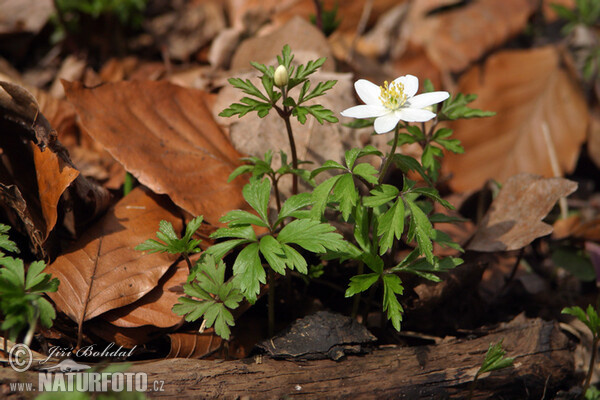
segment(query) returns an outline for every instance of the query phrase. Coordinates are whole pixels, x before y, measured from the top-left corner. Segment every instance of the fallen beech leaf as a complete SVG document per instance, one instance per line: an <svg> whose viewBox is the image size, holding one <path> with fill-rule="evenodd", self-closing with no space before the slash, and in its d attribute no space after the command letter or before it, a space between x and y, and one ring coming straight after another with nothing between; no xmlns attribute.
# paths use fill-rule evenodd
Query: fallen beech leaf
<svg viewBox="0 0 600 400"><path fill-rule="evenodd" d="M595 241L600 242L600 217L598 216L594 217L593 219L584 221L580 215L574 215L564 219L560 219L555 222L553 226L554 230L552 238L557 240L569 237L591 241Z"/></svg>
<svg viewBox="0 0 600 400"><path fill-rule="evenodd" d="M294 17L285 24L276 30L266 35L253 37L242 42L233 56L231 63L231 70L242 69L251 69L250 62L252 61L260 63L272 63L281 52L284 45L288 44L295 56L294 61L301 63L305 63L312 59L313 54L327 58L321 69L325 71L333 71L335 68L335 63L326 38L316 27L309 22L299 17ZM310 54L302 54L307 51Z"/></svg>
<svg viewBox="0 0 600 400"><path fill-rule="evenodd" d="M109 311L103 314L102 318L114 325L120 327L130 328L150 325L161 328L168 328L177 325L183 321L183 317L172 312L173 305L177 303L179 297L184 295L183 289L183 285L186 281L189 274L189 270L185 261L181 261L178 265L171 268L160 280L157 286L143 297L127 306Z"/></svg>
<svg viewBox="0 0 600 400"><path fill-rule="evenodd" d="M600 111L596 108L591 112L590 125L587 146L588 150L588 154L590 158L599 169L600 167Z"/></svg>
<svg viewBox="0 0 600 400"><path fill-rule="evenodd" d="M162 253L146 254L133 248L154 235L161 220L166 220L172 223L176 232L182 232L182 222L172 211L167 200L138 187L116 204L105 216L86 231L79 241L47 267L46 272L59 279L61 283L57 292L49 294L59 310L66 314L78 324L110 310L127 305L139 299L156 287L160 279L174 261L177 256Z"/></svg>
<svg viewBox="0 0 600 400"><path fill-rule="evenodd" d="M50 233L57 223L59 203L62 199L72 204L61 205L65 222L68 218L73 225L83 225L88 219L93 218L107 207L110 196L105 189L88 181L82 177L73 165L65 148L58 142L56 132L41 112L37 100L24 87L8 82L0 82L0 110L2 130L6 132L0 139L4 168L0 178L2 195L11 225L29 238L32 250L38 258L47 258L48 252L46 243ZM77 203L78 209L72 206Z"/></svg>
<svg viewBox="0 0 600 400"><path fill-rule="evenodd" d="M223 341L220 337L215 334L213 328L208 328L201 333L197 332L188 333L186 332L181 332L173 333L168 335L171 341L171 346L170 351L166 358L201 358L209 356L217 351L221 348Z"/></svg>
<svg viewBox="0 0 600 400"><path fill-rule="evenodd" d="M2 12L0 18L0 34L13 34L27 32L32 33L36 33L41 30L48 21L51 15L54 11L53 0L0 0L0 9Z"/></svg>
<svg viewBox="0 0 600 400"><path fill-rule="evenodd" d="M124 348L131 349L136 346L141 346L155 339L162 330L153 326L145 326L134 328L124 328L115 326L98 317L92 320L88 325L87 329L92 334L100 338L108 343L113 343L118 346L123 346ZM88 340L88 343L97 343L93 340Z"/></svg>
<svg viewBox="0 0 600 400"><path fill-rule="evenodd" d="M428 9L416 8L409 18L414 27L409 32L411 41L424 47L429 57L441 70L455 72L463 71L472 62L478 59L488 51L503 44L510 38L523 31L530 17L535 10L538 2L534 0L506 0L499 2L495 0L476 0L467 2L465 6L427 16Z"/></svg>
<svg viewBox="0 0 600 400"><path fill-rule="evenodd" d="M241 178L227 184L228 175L239 165L240 154L233 148L212 117L206 103L209 97L205 92L180 87L166 82L133 81L106 84L95 88L86 88L78 83L64 82L67 99L74 104L83 126L92 138L103 144L113 157L117 160L142 183L157 193L167 193L177 205L194 215L204 215L204 219L212 224L218 224L218 219L232 209L245 208L245 203L240 192L245 182Z"/></svg>
<svg viewBox="0 0 600 400"><path fill-rule="evenodd" d="M503 186L475 233L467 249L484 252L516 250L526 246L536 238L550 234L553 226L541 222L559 199L574 192L577 187L577 183L561 178L544 178L530 174L522 173L509 178Z"/></svg>
<svg viewBox="0 0 600 400"><path fill-rule="evenodd" d="M588 108L578 86L561 67L559 52L553 46L523 51L504 51L491 56L483 67L475 67L463 76L459 85L459 92L478 94L477 100L472 103L472 107L498 112L496 116L477 120L462 120L451 123L455 138L460 140L465 148L465 154L447 154L443 166L454 175L449 184L456 192L480 188L490 178L503 182L509 177L520 172L528 172L548 177L555 176L551 166L550 148L554 150L562 173L569 173L574 169L581 145L585 139L588 117ZM546 128L552 143L547 143L544 133Z"/></svg>

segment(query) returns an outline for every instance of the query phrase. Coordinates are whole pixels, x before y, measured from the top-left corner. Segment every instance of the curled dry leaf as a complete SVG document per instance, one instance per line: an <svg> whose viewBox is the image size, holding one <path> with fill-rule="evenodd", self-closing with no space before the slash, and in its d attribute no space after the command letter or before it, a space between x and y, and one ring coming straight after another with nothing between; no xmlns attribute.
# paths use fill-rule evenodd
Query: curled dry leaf
<svg viewBox="0 0 600 400"><path fill-rule="evenodd" d="M171 345L170 351L166 358L203 358L209 356L219 350L223 343L222 338L215 334L213 328L208 328L201 333L197 332L180 332L169 334Z"/></svg>
<svg viewBox="0 0 600 400"><path fill-rule="evenodd" d="M171 267L160 280L157 286L140 299L126 306L109 311L103 314L102 318L114 325L121 327L130 328L150 325L161 328L168 328L183 322L183 317L172 312L172 307L178 302L178 298L184 295L183 289L183 285L187 280L189 272L186 262L182 260L175 266Z"/></svg>
<svg viewBox="0 0 600 400"><path fill-rule="evenodd" d="M577 183L561 178L544 178L530 174L523 173L514 176L507 180L476 231L467 248L474 251L489 252L516 250L526 246L536 238L550 234L552 230L552 226L542 222L559 198L567 196L575 191L577 187Z"/></svg>
<svg viewBox="0 0 600 400"><path fill-rule="evenodd" d="M139 299L156 287L160 279L173 263L176 257L172 255L160 253L148 254L134 250L135 246L154 236L160 221L165 220L172 223L176 232L182 232L182 221L174 213L172 204L167 200L138 187L120 201L101 219L85 232L79 240L53 263L47 267L46 272L59 279L61 283L57 292L49 294L59 310L66 314L78 324L110 310L128 305Z"/></svg>
<svg viewBox="0 0 600 400"><path fill-rule="evenodd" d="M3 171L0 180L0 192L10 223L30 240L30 246L37 257L44 258L48 257L47 239L57 222L59 202L65 200L60 207L65 215L63 222L68 220L72 231L100 213L107 207L110 196L106 190L82 177L72 163L67 152L57 139L57 133L41 112L37 101L27 90L20 86L9 82L0 82L0 107L1 113L0 122L4 133L0 139L3 161Z"/></svg>
<svg viewBox="0 0 600 400"><path fill-rule="evenodd" d="M175 203L193 215L203 215L205 220L213 224L218 224L218 219L230 210L244 208L245 204L241 192L244 182L241 178L227 184L228 175L239 165L240 155L231 145L214 120L207 105L208 94L197 90L184 88L165 82L133 81L106 84L95 88L86 88L78 83L64 82L67 99L74 104L83 126L92 138L104 145L111 155L117 160L142 183L157 193L168 194Z"/></svg>
<svg viewBox="0 0 600 400"><path fill-rule="evenodd" d="M554 152L561 173L569 173L574 169L581 145L585 139L588 122L588 108L578 86L561 67L559 51L555 48L548 46L531 50L505 51L491 56L483 66L474 68L464 75L460 82L458 90L463 93L474 93L479 96L470 106L497 112L497 116L476 120L462 120L451 123L455 138L461 140L466 152L460 155L448 154L444 165L445 169L453 174L450 184L455 191L465 191L479 188L490 178L503 182L511 176L520 172L528 172L548 177L555 176L551 163Z"/></svg>

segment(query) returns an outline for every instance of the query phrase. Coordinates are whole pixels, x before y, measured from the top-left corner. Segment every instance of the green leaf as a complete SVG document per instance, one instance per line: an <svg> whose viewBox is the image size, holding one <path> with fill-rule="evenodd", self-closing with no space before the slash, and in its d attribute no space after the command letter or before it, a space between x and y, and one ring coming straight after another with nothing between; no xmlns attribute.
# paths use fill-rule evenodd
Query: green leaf
<svg viewBox="0 0 600 400"><path fill-rule="evenodd" d="M418 172L421 177L430 185L428 186L433 186L433 183L428 175L418 161L411 157L401 154L394 154L394 162L404 173L408 173L411 170Z"/></svg>
<svg viewBox="0 0 600 400"><path fill-rule="evenodd" d="M45 261L36 261L31 263L28 269L25 284L25 290L31 293L56 292L59 285L59 280L55 278L51 280L51 275L42 272L46 267Z"/></svg>
<svg viewBox="0 0 600 400"><path fill-rule="evenodd" d="M339 180L344 175L337 175L326 180L319 185L313 190L312 197L313 206L311 210L311 218L315 219L320 221L324 213L327 203L328 203L329 195L333 188Z"/></svg>
<svg viewBox="0 0 600 400"><path fill-rule="evenodd" d="M259 217L253 214L243 210L232 210L220 219L220 222L229 224L229 226L235 226L252 224L257 226L268 227L268 224Z"/></svg>
<svg viewBox="0 0 600 400"><path fill-rule="evenodd" d="M506 353L502 347L502 339L500 342L494 345L490 344L483 363L479 370L478 369L477 375L502 369L512 366L515 358L506 358L504 357Z"/></svg>
<svg viewBox="0 0 600 400"><path fill-rule="evenodd" d="M355 294L363 292L368 289L376 282L379 280L380 275L376 273L371 273L367 274L352 276L349 285L345 293L346 298L354 296Z"/></svg>
<svg viewBox="0 0 600 400"><path fill-rule="evenodd" d="M363 198L363 204L368 207L375 208L373 207L378 207L396 199L399 193L399 191L394 185L383 184L370 191L372 196Z"/></svg>
<svg viewBox="0 0 600 400"><path fill-rule="evenodd" d="M379 252L380 256L392 247L394 238L400 239L404 229L404 223L405 213L403 199L398 199L390 208L387 212L379 216L378 223L377 235L381 237L379 242L380 246Z"/></svg>
<svg viewBox="0 0 600 400"><path fill-rule="evenodd" d="M303 95L310 87L310 82L306 80L305 86L300 94L298 104L300 104L317 97L326 94L324 93L334 87L338 80L329 80L324 82L319 82L316 86L308 95Z"/></svg>
<svg viewBox="0 0 600 400"><path fill-rule="evenodd" d="M555 249L552 253L551 257L554 264L564 269L580 280L586 282L590 282L596 280L596 271L591 261L584 251L570 246L562 246Z"/></svg>
<svg viewBox="0 0 600 400"><path fill-rule="evenodd" d="M232 181L237 177L246 173L252 172L255 168L253 165L242 165L238 167L229 175L228 182L228 183Z"/></svg>
<svg viewBox="0 0 600 400"><path fill-rule="evenodd" d="M314 169L311 173L310 177L313 178L317 176L319 174L325 171L335 169L346 170L346 168L337 162L332 160L326 160L321 167Z"/></svg>
<svg viewBox="0 0 600 400"><path fill-rule="evenodd" d="M378 170L370 164L366 163L360 163L353 169L352 173L361 177L366 181L372 184L378 184Z"/></svg>
<svg viewBox="0 0 600 400"><path fill-rule="evenodd" d="M257 241L256 235L252 226L248 225L242 226L236 226L228 228L219 228L209 236L213 239L228 238L234 238L245 239L249 241Z"/></svg>
<svg viewBox="0 0 600 400"><path fill-rule="evenodd" d="M434 200L446 208L452 210L456 209L452 204L442 198L441 197L436 189L432 187L419 187L417 188L412 188L411 192L420 194L428 197Z"/></svg>
<svg viewBox="0 0 600 400"><path fill-rule="evenodd" d="M260 283L266 284L266 274L259 257L259 243L252 243L248 245L240 252L233 265L234 281L240 289L243 295L252 303L254 303L260 291Z"/></svg>
<svg viewBox="0 0 600 400"><path fill-rule="evenodd" d="M385 274L383 277L384 294L383 303L383 310L387 312L387 318L391 320L392 324L397 331L400 331L402 318L403 309L396 296L403 294L403 288L401 279L397 276L392 274Z"/></svg>
<svg viewBox="0 0 600 400"><path fill-rule="evenodd" d="M251 179L250 183L246 184L242 190L243 197L246 201L258 214L261 218L263 222L269 226L268 215L268 205L271 189L271 182L267 179L258 180L254 179Z"/></svg>
<svg viewBox="0 0 600 400"><path fill-rule="evenodd" d="M263 100L268 102L270 100L248 79L244 80L239 78L231 78L227 80L233 87L240 89L245 93L249 95L257 97Z"/></svg>
<svg viewBox="0 0 600 400"><path fill-rule="evenodd" d="M9 252L16 253L20 252L18 248L14 242L9 239L8 232L10 230L10 226L4 224L0 224L0 248ZM3 254L0 250L0 256Z"/></svg>
<svg viewBox="0 0 600 400"><path fill-rule="evenodd" d="M367 209L363 205L358 205L354 210L354 214L353 214L355 223L354 228L354 237L357 243L361 248L364 252L370 253L371 249L370 230L368 213Z"/></svg>
<svg viewBox="0 0 600 400"><path fill-rule="evenodd" d="M358 202L359 195L354 183L354 180L352 174L343 174L335 186L334 191L334 197L339 203L339 208L342 214L343 219L347 221L354 207Z"/></svg>
<svg viewBox="0 0 600 400"><path fill-rule="evenodd" d="M301 193L290 197L286 200L282 206L277 220L274 225L275 226L279 225L284 219L291 216L296 211L312 205L312 195L309 193Z"/></svg>
<svg viewBox="0 0 600 400"><path fill-rule="evenodd" d="M434 233L433 228L427 216L414 202L406 200L406 202L411 212L411 217L410 221L411 225L411 229L409 229L409 240L416 238L417 243L421 252L426 258L428 262L433 263L433 248L431 238L434 237Z"/></svg>
<svg viewBox="0 0 600 400"><path fill-rule="evenodd" d="M564 308L561 312L563 314L567 314L575 316L578 319L586 325L594 335L598 333L594 330L593 326L590 322L584 310L577 306L573 306L575 307L568 307Z"/></svg>
<svg viewBox="0 0 600 400"><path fill-rule="evenodd" d="M261 238L259 245L260 252L261 252L267 262L273 270L281 275L285 275L286 262L286 258L285 251L282 246L274 237L268 235Z"/></svg>
<svg viewBox="0 0 600 400"><path fill-rule="evenodd" d="M247 239L235 239L229 240L224 242L213 245L204 252L213 256L217 259L220 259L226 255L230 251L234 248L238 246L243 244L250 243Z"/></svg>
<svg viewBox="0 0 600 400"><path fill-rule="evenodd" d="M495 112L485 111L468 107L467 104L475 100L477 96L473 94L465 95L460 93L455 96L448 99L443 103L441 111L438 114L438 121L450 120L486 117L490 117L495 115Z"/></svg>
<svg viewBox="0 0 600 400"><path fill-rule="evenodd" d="M339 234L334 232L335 228L329 224L307 219L301 220L294 220L284 227L278 234L277 239L280 243L287 244L293 243L298 245L309 251L316 253L323 253L329 250L338 250L344 248L344 242L343 237Z"/></svg>
<svg viewBox="0 0 600 400"><path fill-rule="evenodd" d="M199 229L202 224L203 220L203 216L198 216L193 219L187 224L184 237L182 239L183 241L188 242L191 240L193 234Z"/></svg>
<svg viewBox="0 0 600 400"><path fill-rule="evenodd" d="M49 301L42 297L37 300L37 307L39 311L39 316L41 324L45 327L49 328L53 325L53 321L56 317L56 313L54 307ZM55 278L56 282L59 280Z"/></svg>
<svg viewBox="0 0 600 400"><path fill-rule="evenodd" d="M302 255L290 246L283 244L282 247L285 253L286 259L286 264L290 270L296 269L299 273L303 274L307 274L307 264L306 260L302 256Z"/></svg>
<svg viewBox="0 0 600 400"><path fill-rule="evenodd" d="M301 124L305 124L307 114L312 114L321 125L326 121L333 123L338 122L338 119L331 110L325 108L321 105L317 104L316 105L304 106L298 106L293 109L292 115L296 117Z"/></svg>

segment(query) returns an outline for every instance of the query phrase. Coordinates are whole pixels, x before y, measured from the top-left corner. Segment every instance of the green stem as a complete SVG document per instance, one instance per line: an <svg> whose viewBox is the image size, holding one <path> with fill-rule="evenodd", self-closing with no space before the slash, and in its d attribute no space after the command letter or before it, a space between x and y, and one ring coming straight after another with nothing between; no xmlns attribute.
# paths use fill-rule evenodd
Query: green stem
<svg viewBox="0 0 600 400"><path fill-rule="evenodd" d="M187 253L182 253L183 256L188 266L188 270L191 271L193 267L190 259Z"/></svg>
<svg viewBox="0 0 600 400"><path fill-rule="evenodd" d="M277 212L279 213L281 210L281 203L279 191L278 186L278 179L280 178L276 178L274 174L272 177L273 187L274 192L276 201Z"/></svg>
<svg viewBox="0 0 600 400"><path fill-rule="evenodd" d="M381 184L388 170L390 165L393 160L398 141L399 135L399 125L397 125L394 132L394 137L391 149L382 165L379 175L378 183Z"/></svg>
<svg viewBox="0 0 600 400"><path fill-rule="evenodd" d="M273 270L269 266L268 271L268 286L269 284L268 293L268 336L271 337L274 335L275 327L275 278Z"/></svg>
<svg viewBox="0 0 600 400"><path fill-rule="evenodd" d="M594 335L591 352L591 356L588 368L588 370L583 389L582 398L585 398L585 394L590 386L591 380L593 373L596 358L596 354L598 350L598 344L600 341L600 336Z"/></svg>
<svg viewBox="0 0 600 400"><path fill-rule="evenodd" d="M285 124L291 151L292 161L292 168L296 171L298 168L298 163L297 152L290 119L291 111L288 107L284 105L282 110L279 106L274 105L274 107L282 119L284 120ZM298 177L296 174L292 174L293 178L292 191L292 195L298 194ZM287 97L287 91L285 87L281 88L282 96L282 101L284 104Z"/></svg>
<svg viewBox="0 0 600 400"><path fill-rule="evenodd" d="M351 317L354 319L358 316L359 307L361 299L361 293L357 293L357 294L353 296L353 304L352 308ZM364 272L364 264L361 260L361 262L359 262L358 268L357 275L362 275Z"/></svg>
<svg viewBox="0 0 600 400"><path fill-rule="evenodd" d="M478 380L479 372L475 375L475 377L472 383L471 382L469 393L467 399L470 400L471 400L475 389L477 380Z"/></svg>

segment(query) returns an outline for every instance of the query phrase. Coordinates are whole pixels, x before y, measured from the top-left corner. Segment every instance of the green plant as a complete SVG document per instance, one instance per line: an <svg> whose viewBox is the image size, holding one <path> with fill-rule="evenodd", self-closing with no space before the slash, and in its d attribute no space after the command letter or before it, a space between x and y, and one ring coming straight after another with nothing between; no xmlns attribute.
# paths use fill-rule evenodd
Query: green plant
<svg viewBox="0 0 600 400"><path fill-rule="evenodd" d="M190 221L186 227L185 235L180 239L175 232L171 223L164 220L160 221L159 226L159 230L156 234L159 241L152 239L148 239L139 245L135 247L135 250L142 251L148 251L149 253L162 252L166 252L172 254L179 254L183 256L190 270L194 269L193 268L189 255L202 251L198 246L201 241L200 239L193 239L192 236L199 228L203 221L203 216L198 216Z"/></svg>
<svg viewBox="0 0 600 400"><path fill-rule="evenodd" d="M484 360L481 366L477 372L471 385L471 386L468 398L471 399L478 379L480 375L512 366L515 358L505 357L506 351L502 348L502 340L494 345L490 344Z"/></svg>
<svg viewBox="0 0 600 400"><path fill-rule="evenodd" d="M27 332L23 342L29 346L38 321L45 327L50 327L56 316L55 310L50 302L42 296L47 292L56 292L60 281L43 272L46 264L42 261L37 261L30 264L26 274L23 260L4 255L4 251L0 251L0 309L4 317L0 329L7 331L10 340L16 341L20 333L27 328ZM0 249L10 252L19 253L15 243L10 240L7 234L10 227L0 223Z"/></svg>
<svg viewBox="0 0 600 400"><path fill-rule="evenodd" d="M600 319L597 310L590 304L585 311L581 308L577 306L564 308L562 311L563 314L568 314L574 316L586 325L592 334L592 345L590 351L591 354L590 361L583 387L583 391L587 396L587 392L590 387L591 380L595 364L596 356L598 349L598 345L600 341Z"/></svg>
<svg viewBox="0 0 600 400"><path fill-rule="evenodd" d="M179 303L173 306L173 312L179 315L185 315L187 321L194 321L203 316L203 327L215 327L215 333L225 339L229 339L231 333L229 327L234 325L234 318L229 310L237 308L243 296L232 282L225 282L225 273L226 267L222 260L216 261L211 255L205 254L197 263L194 273L189 276L194 279L184 285L184 291L188 296L200 299L200 301L185 297L179 297Z"/></svg>
<svg viewBox="0 0 600 400"><path fill-rule="evenodd" d="M341 20L337 18L338 10L338 3L336 2L333 7L329 10L324 9L322 0L314 0L316 15L310 15L310 21L315 25L322 31L325 36L329 36L340 26Z"/></svg>
<svg viewBox="0 0 600 400"><path fill-rule="evenodd" d="M577 26L584 26L589 28L590 36L594 39L589 43L585 44L581 50L583 53L583 67L582 71L584 79L592 82L597 78L600 65L600 41L598 37L597 30L600 24L600 0L575 0L575 7L571 9L563 5L557 4L551 4L552 7L559 16L567 21L562 30L563 35L572 35Z"/></svg>
<svg viewBox="0 0 600 400"><path fill-rule="evenodd" d="M259 89L248 79L232 78L228 80L230 84L252 97L243 97L239 103L233 103L218 115L225 117L237 115L241 117L250 112L256 112L260 118L265 117L273 108L284 121L291 150L293 182L292 194L298 194L298 167L299 163L293 134L290 119L293 115L302 125L306 122L309 113L321 124L325 121L332 122L338 122L332 111L318 104L303 105L308 101L323 95L334 86L337 81L331 80L320 82L312 89L308 77L315 72L323 65L326 59L322 58L309 62L305 65L292 66L293 56L289 46L285 45L282 51L282 55L277 57L279 64L277 71L274 67L252 62L253 67L262 73L260 80L265 91L264 93ZM302 85L297 99L287 96L292 88Z"/></svg>

